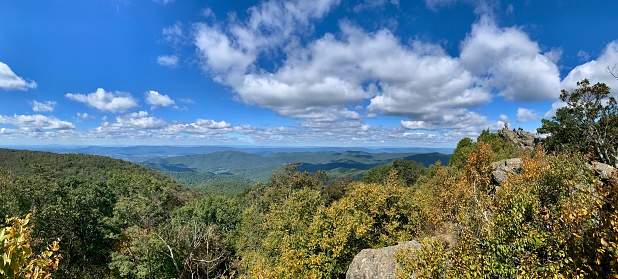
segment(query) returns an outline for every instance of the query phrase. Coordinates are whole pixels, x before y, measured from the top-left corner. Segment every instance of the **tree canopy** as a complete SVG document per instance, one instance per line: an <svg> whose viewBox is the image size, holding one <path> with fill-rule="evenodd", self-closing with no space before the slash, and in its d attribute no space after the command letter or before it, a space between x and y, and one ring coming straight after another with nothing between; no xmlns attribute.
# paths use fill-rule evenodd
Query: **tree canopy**
<svg viewBox="0 0 618 279"><path fill-rule="evenodd" d="M567 104L566 106L558 109L555 116L548 120L543 118L541 128L537 129L539 133L548 135L545 141L546 149L552 151L578 151L591 156L595 160L618 167L618 106L614 97L610 96L610 89L605 83L598 83L591 85L589 80L585 79L577 83L578 88L570 92L563 89L559 99Z"/></svg>

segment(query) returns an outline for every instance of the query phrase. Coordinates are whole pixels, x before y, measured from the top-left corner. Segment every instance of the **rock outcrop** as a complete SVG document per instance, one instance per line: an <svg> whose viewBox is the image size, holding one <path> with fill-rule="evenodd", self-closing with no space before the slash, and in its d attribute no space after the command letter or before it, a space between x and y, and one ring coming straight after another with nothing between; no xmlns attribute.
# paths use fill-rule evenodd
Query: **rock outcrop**
<svg viewBox="0 0 618 279"><path fill-rule="evenodd" d="M397 265L395 261L394 256L398 251L409 248L411 252L421 248L421 244L416 241L409 241L400 243L394 246L390 246L378 249L365 249L355 256L346 273L346 279L368 279L372 278L393 279L397 279Z"/></svg>
<svg viewBox="0 0 618 279"><path fill-rule="evenodd" d="M591 163L590 167L595 173L597 175L602 179L609 179L616 170L616 168L615 168L610 165L598 162L597 163L596 161Z"/></svg>
<svg viewBox="0 0 618 279"><path fill-rule="evenodd" d="M536 137L533 133L528 132L521 129L511 130L507 128L503 128L497 132L498 136L499 136L513 143L517 147L528 149L534 149L541 141L541 139Z"/></svg>
<svg viewBox="0 0 618 279"><path fill-rule="evenodd" d="M521 173L522 169L521 164L522 162L520 158L513 158L499 161L492 163L492 183L495 184L500 185L506 180L509 175Z"/></svg>

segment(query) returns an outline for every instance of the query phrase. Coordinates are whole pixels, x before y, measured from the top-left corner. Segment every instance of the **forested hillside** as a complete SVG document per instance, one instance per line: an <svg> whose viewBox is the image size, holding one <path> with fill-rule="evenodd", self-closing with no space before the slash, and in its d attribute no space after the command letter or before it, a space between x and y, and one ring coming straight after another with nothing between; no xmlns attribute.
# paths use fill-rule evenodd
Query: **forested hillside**
<svg viewBox="0 0 618 279"><path fill-rule="evenodd" d="M264 154L254 154L238 151L223 151L206 154L151 159L140 163L145 166L160 171L186 185L215 192L231 194L237 194L241 192L249 185L259 182L266 182L272 173L283 166L290 164L298 164L298 170L313 173L321 170L326 171L330 179L340 179L351 178L360 181L367 171L378 166L387 165L397 159L411 160L420 163L426 167L439 161L446 163L450 160L450 154L434 153L369 153L361 151L331 152L272 152Z"/></svg>
<svg viewBox="0 0 618 279"><path fill-rule="evenodd" d="M114 257L115 253L121 252L123 243L132 237L134 227L150 228L168 221L175 208L204 196L159 173L138 165L119 160L97 156L0 149L0 215L23 217L28 213L32 214L31 221L25 224L33 228L28 237L34 239L34 252L39 251L54 240L58 240L60 247L56 254L61 256L59 268L54 273L55 278L98 278L115 275L110 268L111 264L119 262Z"/></svg>

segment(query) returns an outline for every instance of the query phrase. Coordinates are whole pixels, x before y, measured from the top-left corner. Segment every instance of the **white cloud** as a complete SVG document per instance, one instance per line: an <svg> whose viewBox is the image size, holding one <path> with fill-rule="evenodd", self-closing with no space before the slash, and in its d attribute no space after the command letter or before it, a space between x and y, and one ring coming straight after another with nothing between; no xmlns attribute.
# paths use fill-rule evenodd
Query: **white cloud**
<svg viewBox="0 0 618 279"><path fill-rule="evenodd" d="M204 24L198 24L196 27L195 44L200 51L200 55L203 61L203 67L204 71L214 74L218 81L230 84L238 83L248 66L252 64L256 58L255 54L250 53L240 47L218 29Z"/></svg>
<svg viewBox="0 0 618 279"><path fill-rule="evenodd" d="M218 122L213 120L198 119L193 123L186 124L182 123L178 123L170 125L163 131L160 133L169 134L218 134L225 133L233 131L233 127L230 123L223 121Z"/></svg>
<svg viewBox="0 0 618 279"><path fill-rule="evenodd" d="M161 119L154 117L148 116L148 112L144 111L139 111L141 112L132 113L121 116L116 117L116 123L110 125L116 127L127 127L143 129L158 129L167 126L167 123Z"/></svg>
<svg viewBox="0 0 618 279"><path fill-rule="evenodd" d="M163 95L155 91L149 90L151 91L149 91L145 93L146 99L146 103L156 107L158 106L165 107L171 106L175 105L175 101L171 99L168 95Z"/></svg>
<svg viewBox="0 0 618 279"><path fill-rule="evenodd" d="M561 101L557 101L553 103L549 111L547 111L544 115L545 118L551 118L555 116L556 115L556 111L560 108L566 106L566 103Z"/></svg>
<svg viewBox="0 0 618 279"><path fill-rule="evenodd" d="M540 49L537 43L533 41L521 30L514 28L498 28L490 17L483 17L480 21L474 24L471 32L463 42L460 57L465 67L476 75L488 75L487 84L499 90L499 94L509 100L522 101L538 101L556 99L560 93L560 80L558 66L551 60L559 58L556 50L548 52L549 57L540 53Z"/></svg>
<svg viewBox="0 0 618 279"><path fill-rule="evenodd" d="M299 118L307 118L307 111L311 111L311 117L318 111L322 118L330 119L334 117L345 118L341 111L347 111L347 105L370 99L369 110L389 115L398 115L413 118L426 118L436 124L440 121L441 113L458 112L463 108L476 107L489 102L492 96L480 87L475 87L476 78L462 67L458 59L448 56L439 46L415 42L410 46L402 45L394 35L386 29L373 33L368 33L348 23L341 23L341 39L328 34L312 43L305 49L299 49L289 54L288 58L275 73L263 72L245 75L243 85L235 88L242 101L273 109L285 116Z"/></svg>
<svg viewBox="0 0 618 279"><path fill-rule="evenodd" d="M18 115L10 116L0 115L0 124L7 124L19 127L23 129L43 129L64 130L75 129L75 125L70 122L60 120L55 117L36 114L37 115Z"/></svg>
<svg viewBox="0 0 618 279"><path fill-rule="evenodd" d="M608 44L598 58L576 67L572 70L569 73L563 80L561 85L563 89L570 91L578 86L575 84L585 78L589 79L592 84L599 82L605 83L612 88L612 96L618 96L618 84L613 76L606 71L609 66L611 68L618 64L618 39Z"/></svg>
<svg viewBox="0 0 618 279"><path fill-rule="evenodd" d="M577 56L581 59L579 60L588 61L590 60L590 55L586 52L582 50L579 50L577 54Z"/></svg>
<svg viewBox="0 0 618 279"><path fill-rule="evenodd" d="M20 90L25 91L29 89L33 89L37 87L36 82L32 81L27 81L20 77L15 74L7 64L0 62L0 88L7 90Z"/></svg>
<svg viewBox="0 0 618 279"><path fill-rule="evenodd" d="M77 118L82 119L95 119L96 117L87 113L77 113Z"/></svg>
<svg viewBox="0 0 618 279"><path fill-rule="evenodd" d="M182 23L181 23L177 21L171 26L163 29L162 31L163 39L170 44L175 47L182 43L186 40L184 33L182 29Z"/></svg>
<svg viewBox="0 0 618 279"><path fill-rule="evenodd" d="M32 110L36 112L53 112L57 102L53 101L40 102L34 101L32 103Z"/></svg>
<svg viewBox="0 0 618 279"><path fill-rule="evenodd" d="M368 32L344 20L340 22L340 32L334 34L328 33L304 45L296 37L302 28L312 30L311 20L319 19L339 1L324 1L320 2L290 2L285 5L278 1L267 1L248 9L249 17L243 21L232 15L227 23L195 24L194 42L202 61L203 70L218 82L231 87L238 100L249 104L271 109L286 117L302 119L299 128L316 129L329 124L362 122L361 117L374 117L378 114L408 117L401 124L400 130L433 130L445 137L472 136L486 128L501 128L509 118L501 117L497 122L470 110L491 103L493 91L509 100L520 101L554 100L560 93L560 79L557 64L563 53L559 48L544 51L519 28L499 28L489 16L484 16L472 26L472 30L461 44L460 57L451 57L440 45L416 40L404 43L387 29ZM483 1L466 1L475 5L477 14L492 10L496 5ZM286 58L265 68L257 60L274 54ZM430 8L450 4L456 1L425 1ZM367 0L361 5L386 5L385 0ZM366 110L352 108L368 102ZM200 131L187 123L186 129Z"/></svg>
<svg viewBox="0 0 618 279"><path fill-rule="evenodd" d="M178 57L175 55L163 55L157 57L157 62L159 65L166 66L174 67L175 66L178 64Z"/></svg>
<svg viewBox="0 0 618 279"><path fill-rule="evenodd" d="M262 2L248 9L249 15L248 19L243 22L231 18L228 28L202 23L196 25L195 38L194 42L198 49L203 62L203 70L215 76L218 81L230 85L240 85L243 81L242 76L255 61L260 53L279 48L287 44L292 36L299 32L307 32L304 30L312 30L309 20L322 18L334 6L338 4L340 0L326 0L306 1L302 0L286 1L271 0Z"/></svg>
<svg viewBox="0 0 618 279"><path fill-rule="evenodd" d="M124 112L129 109L134 108L138 106L138 101L132 97L129 93L119 92L120 91L108 92L102 88L98 88L95 92L88 94L78 94L68 93L64 96L70 99L79 102L84 103L101 111L105 111L115 113Z"/></svg>
<svg viewBox="0 0 618 279"><path fill-rule="evenodd" d="M563 54L563 50L560 48L552 48L551 50L544 53L543 55L549 59L552 63L557 64L561 58Z"/></svg>
<svg viewBox="0 0 618 279"><path fill-rule="evenodd" d="M437 115L433 116L427 120L414 120L410 121L402 120L400 123L402 128L412 130L435 130L440 131L443 136L450 137L458 139L464 137L477 136L484 129L496 130L504 127L505 122L501 120L499 121L489 121L486 116L481 115L475 112L471 112L464 109L461 109L457 111L451 111L442 115Z"/></svg>
<svg viewBox="0 0 618 279"><path fill-rule="evenodd" d="M519 107L521 108L518 108L516 118L517 118L517 122L521 122L536 121L542 118L541 117L535 110L523 108Z"/></svg>

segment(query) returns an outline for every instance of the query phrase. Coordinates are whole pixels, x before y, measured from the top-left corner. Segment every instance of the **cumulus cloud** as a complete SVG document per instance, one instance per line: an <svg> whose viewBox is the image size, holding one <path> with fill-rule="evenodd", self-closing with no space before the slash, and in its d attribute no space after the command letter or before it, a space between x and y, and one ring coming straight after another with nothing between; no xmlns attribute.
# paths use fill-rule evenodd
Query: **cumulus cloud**
<svg viewBox="0 0 618 279"><path fill-rule="evenodd" d="M0 88L7 90L20 90L25 91L29 89L33 89L37 87L36 82L32 81L27 81L20 77L15 74L7 64L0 62Z"/></svg>
<svg viewBox="0 0 618 279"><path fill-rule="evenodd" d="M196 25L194 37L194 42L198 49L203 62L204 71L214 74L219 81L232 85L237 85L243 82L242 76L247 70L249 66L253 64L260 53L273 49L277 49L286 44L293 35L304 30L312 30L309 20L322 18L334 6L338 4L340 0L325 0L311 1L296 0L292 1L264 1L259 4L248 9L249 16L246 21L231 20L228 28L222 28L217 25L202 23Z"/></svg>
<svg viewBox="0 0 618 279"><path fill-rule="evenodd" d="M310 21L322 18L338 1L303 2L295 1L284 4L280 1L265 1L248 9L249 17L244 21L231 16L226 24L221 22L196 24L193 36L204 71L216 81L230 87L238 99L247 104L271 109L283 116L300 119L299 128L316 129L329 124L362 122L362 117L375 117L379 115L403 116L409 119L401 121L400 130L435 130L445 137L468 136L487 128L501 128L507 119L492 120L472 110L490 103L495 94L514 101L534 101L555 100L560 94L560 78L557 63L562 55L562 50L558 48L543 51L526 33L516 27L501 28L483 12L494 9L495 5L485 1L466 1L477 6L476 12L482 15L462 43L459 57L450 56L440 45L416 40L403 42L389 30L366 31L345 20L340 22L340 30L337 34L328 33L305 44L296 38L301 29L312 30ZM255 61L274 54L285 58L274 65L265 66ZM450 4L456 1L429 1L425 2L430 8ZM367 0L360 4L378 7L388 2L382 0ZM361 109L351 109L362 104Z"/></svg>
<svg viewBox="0 0 618 279"><path fill-rule="evenodd" d="M562 80L562 88L568 91L570 91L578 86L575 84L585 78L589 79L592 84L599 82L607 84L613 88L611 92L613 96L618 96L618 86L611 86L617 83L615 79L607 70L608 67L613 68L618 62L618 40L612 42L607 45L597 59L588 62L578 66L571 70L567 76ZM613 73L617 73L615 69Z"/></svg>
<svg viewBox="0 0 618 279"><path fill-rule="evenodd" d="M168 126L162 133L171 134L216 134L225 133L229 132L233 130L233 126L229 123L225 121L218 121L203 119L198 119L192 123L176 123Z"/></svg>
<svg viewBox="0 0 618 279"><path fill-rule="evenodd" d="M35 115L16 115L10 116L0 115L0 124L7 124L11 125L16 126L22 129L45 129L62 130L66 130L75 129L75 125L71 122L63 121L55 117L51 116L46 116L37 114Z"/></svg>
<svg viewBox="0 0 618 279"><path fill-rule="evenodd" d="M476 107L491 101L491 94L475 83L476 79L472 74L464 69L458 59L450 57L437 45L415 42L411 45L403 45L388 29L370 33L348 23L341 23L341 38L328 34L312 43L306 48L290 54L282 66L274 73L264 72L245 75L242 86L235 87L237 94L246 102L273 109L285 116L299 118L307 118L307 111L312 111L310 115L330 113L328 118L337 117L344 118L359 117L357 113L345 113L347 105L370 99L368 110L388 115L396 115L419 119L424 118L437 123L445 112L458 112L463 108ZM333 110L333 106L341 108Z"/></svg>
<svg viewBox="0 0 618 279"><path fill-rule="evenodd" d="M516 116L517 122L522 122L535 121L541 119L541 117L538 112L534 110L520 107L517 111L517 115Z"/></svg>
<svg viewBox="0 0 618 279"><path fill-rule="evenodd" d="M217 27L212 27L205 24L198 24L196 28L195 44L199 50L200 55L203 61L203 67L204 71L214 74L218 81L231 84L238 83L240 79L245 72L248 66L252 64L256 58L256 55L244 50L240 47L226 35L221 32Z"/></svg>
<svg viewBox="0 0 618 279"><path fill-rule="evenodd" d="M563 54L563 50L560 48L552 48L551 50L544 53L544 57L545 55L552 63L557 64L562 57Z"/></svg>
<svg viewBox="0 0 618 279"><path fill-rule="evenodd" d="M556 115L556 111L560 108L566 106L566 103L561 101L557 101L553 103L549 111L547 111L544 115L545 118L551 118L555 116Z"/></svg>
<svg viewBox="0 0 618 279"><path fill-rule="evenodd" d="M53 112L57 102L53 101L37 102L39 101L32 101L32 110L36 112Z"/></svg>
<svg viewBox="0 0 618 279"><path fill-rule="evenodd" d="M163 95L155 91L149 90L151 91L149 91L145 93L146 99L145 98L146 103L151 105L155 107L166 107L175 105L175 101L171 99L168 95Z"/></svg>
<svg viewBox="0 0 618 279"><path fill-rule="evenodd" d="M487 84L499 90L500 95L510 100L521 101L538 101L556 99L560 93L560 79L558 67L552 60L559 58L556 50L541 55L539 45L530 39L525 33L516 28L498 28L490 17L483 17L480 21L474 24L471 32L462 43L460 58L465 68L477 75L488 76Z"/></svg>
<svg viewBox="0 0 618 279"><path fill-rule="evenodd" d="M88 94L78 94L68 93L65 95L68 99L82 103L99 110L115 113L119 113L127 111L129 109L137 107L138 103L137 99L133 98L129 93L116 91L112 92L105 91L103 88L98 88L95 92Z"/></svg>
<svg viewBox="0 0 618 279"><path fill-rule="evenodd" d="M116 117L116 123L111 124L111 126L120 127L127 127L145 129L157 129L165 127L168 124L163 120L155 117L149 116L148 112L144 111L140 111L138 112L132 113L121 116Z"/></svg>
<svg viewBox="0 0 618 279"><path fill-rule="evenodd" d="M163 55L157 57L157 62L159 65L173 67L177 65L178 63L178 57L175 55Z"/></svg>
<svg viewBox="0 0 618 279"><path fill-rule="evenodd" d="M412 130L438 130L445 136L452 138L456 138L476 136L484 129L496 130L504 127L505 122L501 120L497 121L489 121L486 116L481 115L475 112L471 112L461 108L459 111L452 112L438 116L434 116L439 119L421 120L414 120L410 121L402 120L400 124L402 128Z"/></svg>

